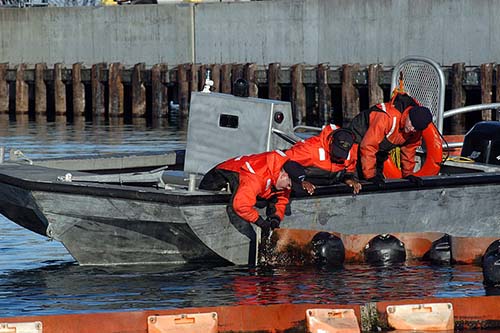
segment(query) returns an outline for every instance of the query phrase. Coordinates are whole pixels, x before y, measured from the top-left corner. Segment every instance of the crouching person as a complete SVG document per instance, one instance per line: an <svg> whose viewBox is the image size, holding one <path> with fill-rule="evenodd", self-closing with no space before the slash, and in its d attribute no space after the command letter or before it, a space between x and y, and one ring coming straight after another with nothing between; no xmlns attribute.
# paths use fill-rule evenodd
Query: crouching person
<svg viewBox="0 0 500 333"><path fill-rule="evenodd" d="M232 195L230 209L239 218L256 225L263 229L268 230L279 228L280 224L284 217L286 207L289 202L292 180L289 173L298 181L302 181L306 175L300 164L290 161L286 154L280 151L274 151L251 155L241 156L233 158L219 164L210 170L203 178L200 183L199 188L205 190L221 190L229 185ZM256 205L260 208L267 207L265 218L259 215ZM303 186L307 187L312 185L304 181Z"/></svg>

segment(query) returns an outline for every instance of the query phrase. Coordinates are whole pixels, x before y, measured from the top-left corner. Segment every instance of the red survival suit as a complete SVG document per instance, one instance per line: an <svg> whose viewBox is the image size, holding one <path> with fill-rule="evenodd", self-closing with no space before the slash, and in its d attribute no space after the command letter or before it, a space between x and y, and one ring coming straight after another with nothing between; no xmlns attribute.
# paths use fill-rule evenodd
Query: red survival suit
<svg viewBox="0 0 500 333"><path fill-rule="evenodd" d="M257 197L267 200L275 196L277 200L275 204L276 214L282 221L285 214L285 208L289 201L290 190L276 191L274 187L278 179L283 166L289 159L284 152L278 150L274 151L251 155L241 156L223 162L215 167L219 169L236 172L239 176L239 184L233 196L233 209L240 217L249 222L253 223L257 221L259 217L259 213L254 207L257 201Z"/></svg>
<svg viewBox="0 0 500 333"><path fill-rule="evenodd" d="M382 163L388 156L388 152L396 147L401 147L401 162L402 176L405 177L414 173L416 149L421 145L422 137L422 132L420 131L409 133L404 133L404 125L409 113L411 107L420 105L417 101L405 93L396 93L389 102L378 104L362 112L355 117L352 122L350 128L355 135L355 142L359 144L360 155L359 160L364 178L369 179L376 176L377 172L377 162Z"/></svg>
<svg viewBox="0 0 500 333"><path fill-rule="evenodd" d="M339 164L331 162L330 155L330 135L338 128L335 124L331 124L324 127L322 131L317 135L297 143L285 152L292 161L295 161L305 167L312 167L321 169L331 173L333 173L345 170L349 173L354 173L356 170L356 163L358 151L358 145L354 144L351 149L347 158L343 164Z"/></svg>

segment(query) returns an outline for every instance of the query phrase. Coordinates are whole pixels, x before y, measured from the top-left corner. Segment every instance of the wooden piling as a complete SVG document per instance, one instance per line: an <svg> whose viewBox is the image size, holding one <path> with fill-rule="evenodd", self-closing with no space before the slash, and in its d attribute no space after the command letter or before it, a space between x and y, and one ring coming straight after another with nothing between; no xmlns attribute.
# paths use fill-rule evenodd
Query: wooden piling
<svg viewBox="0 0 500 333"><path fill-rule="evenodd" d="M0 114L8 114L9 112L9 86L7 80L7 71L9 67L9 63L0 63Z"/></svg>
<svg viewBox="0 0 500 333"><path fill-rule="evenodd" d="M108 81L108 86L109 96L108 103L109 117L124 117L124 87L122 81L122 77L123 65L120 63L112 63L109 68Z"/></svg>
<svg viewBox="0 0 500 333"><path fill-rule="evenodd" d="M291 67L292 96L292 108L294 119L297 121L293 124L300 125L305 124L306 116L306 102L305 87L303 83L303 78L304 64L296 64Z"/></svg>
<svg viewBox="0 0 500 333"><path fill-rule="evenodd" d="M496 102L499 103L500 103L500 65L496 65ZM497 109L496 114L496 121L500 121L500 110Z"/></svg>
<svg viewBox="0 0 500 333"><path fill-rule="evenodd" d="M258 97L258 88L256 76L257 66L255 63L248 63L244 66L244 70L243 73L244 77L247 81L249 86L249 97Z"/></svg>
<svg viewBox="0 0 500 333"><path fill-rule="evenodd" d="M28 114L29 110L29 93L28 88L29 90L28 84L24 81L24 76L27 65L23 63L17 66L16 73L16 97L15 110L16 116L20 115L24 115Z"/></svg>
<svg viewBox="0 0 500 333"><path fill-rule="evenodd" d="M281 100L281 88L279 84L281 80L281 67L280 63L270 63L268 69L267 77L268 85L268 93L269 99L280 100Z"/></svg>
<svg viewBox="0 0 500 333"><path fill-rule="evenodd" d="M91 73L91 79L92 101L92 111L93 115L97 117L101 117L105 116L105 87L103 83L104 81L104 71L107 67L107 63L99 63L92 65Z"/></svg>
<svg viewBox="0 0 500 333"><path fill-rule="evenodd" d="M167 85L169 81L168 68L167 64L161 63L163 64L156 64L152 67L151 71L152 99L152 118L162 118L168 116L168 90Z"/></svg>
<svg viewBox="0 0 500 333"><path fill-rule="evenodd" d="M332 108L332 104L331 99L332 99L330 87L328 83L328 76L329 64L319 64L317 68L317 76L318 98L318 107L319 125L325 125L330 123L331 117L330 112Z"/></svg>
<svg viewBox="0 0 500 333"><path fill-rule="evenodd" d="M486 64L482 64L480 68L481 88L481 103L492 103L492 94L493 64L488 63ZM482 121L492 121L492 110L482 110Z"/></svg>
<svg viewBox="0 0 500 333"><path fill-rule="evenodd" d="M231 94L232 90L232 83L231 76L232 68L232 64L223 64L220 69L221 71L221 93Z"/></svg>
<svg viewBox="0 0 500 333"><path fill-rule="evenodd" d="M354 84L354 73L359 71L359 64L344 64L342 67L342 102L343 122L343 126L348 125L351 121L359 112L360 108L359 93L357 89Z"/></svg>
<svg viewBox="0 0 500 333"><path fill-rule="evenodd" d="M190 96L191 92L194 92L199 91L199 83L200 79L199 77L200 65L198 64L190 64L188 74L189 72L189 102L190 100Z"/></svg>
<svg viewBox="0 0 500 333"><path fill-rule="evenodd" d="M45 72L47 68L46 63L36 63L35 66L35 116L37 120L46 120L47 112L47 93L46 84L44 78Z"/></svg>
<svg viewBox="0 0 500 333"><path fill-rule="evenodd" d="M454 63L452 66L452 70L450 74L451 94L451 109L459 108L464 106L466 101L466 92L463 86L464 79L465 75L465 63ZM450 127L451 133L456 134L464 134L466 131L465 125L466 115L464 114L459 114L450 118Z"/></svg>
<svg viewBox="0 0 500 333"><path fill-rule="evenodd" d="M221 79L220 81L221 75L221 66L218 64L212 64L211 66L210 64L211 74L212 78L211 78L214 83L212 90L214 92L220 92L221 90Z"/></svg>
<svg viewBox="0 0 500 333"><path fill-rule="evenodd" d="M375 105L384 102L384 98L383 91L379 83L380 73L382 68L382 64L370 64L368 67L368 92L369 106Z"/></svg>
<svg viewBox="0 0 500 333"><path fill-rule="evenodd" d="M244 78L244 65L242 64L233 64L231 68L231 87L237 79Z"/></svg>
<svg viewBox="0 0 500 333"><path fill-rule="evenodd" d="M73 115L74 119L84 117L85 113L85 87L82 81L82 77L81 73L82 67L82 63L74 63L72 67L72 81Z"/></svg>
<svg viewBox="0 0 500 333"><path fill-rule="evenodd" d="M180 114L184 117L188 116L189 104L189 91L188 72L191 64L182 64L177 66L177 72L178 94L179 108Z"/></svg>
<svg viewBox="0 0 500 333"><path fill-rule="evenodd" d="M66 87L63 81L62 72L65 68L61 63L56 63L54 66L53 78L54 82L54 94L55 102L54 104L56 117L61 117L66 116L67 109L66 104Z"/></svg>
<svg viewBox="0 0 500 333"><path fill-rule="evenodd" d="M145 63L139 63L134 66L132 74L132 117L144 117L146 114L146 89L144 85L144 80L143 73L145 70Z"/></svg>

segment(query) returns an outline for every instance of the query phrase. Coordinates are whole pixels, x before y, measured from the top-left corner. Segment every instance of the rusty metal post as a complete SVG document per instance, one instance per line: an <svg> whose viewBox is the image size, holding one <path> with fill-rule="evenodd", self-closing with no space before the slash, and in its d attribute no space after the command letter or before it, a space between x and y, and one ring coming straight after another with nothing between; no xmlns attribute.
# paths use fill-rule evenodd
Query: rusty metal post
<svg viewBox="0 0 500 333"><path fill-rule="evenodd" d="M247 63L244 68L244 77L247 81L249 85L249 97L258 97L258 88L256 76L257 66L255 63Z"/></svg>
<svg viewBox="0 0 500 333"><path fill-rule="evenodd" d="M459 108L464 106L466 101L466 93L463 84L464 79L465 75L465 63L454 63L452 66L452 71L450 76L452 89L451 94L451 109ZM450 118L451 134L464 134L466 130L465 126L466 114L458 114Z"/></svg>
<svg viewBox="0 0 500 333"><path fill-rule="evenodd" d="M291 67L292 96L292 108L294 119L297 121L293 124L301 125L305 124L306 112L306 102L305 87L303 83L304 64L296 64Z"/></svg>
<svg viewBox="0 0 500 333"><path fill-rule="evenodd" d="M47 113L47 93L46 84L44 80L44 75L47 68L46 63L36 63L35 66L35 116L37 120L46 119Z"/></svg>
<svg viewBox="0 0 500 333"><path fill-rule="evenodd" d="M216 64L212 64L210 67L212 75L212 80L214 83L212 90L214 92L220 92L220 85L221 79L220 81L221 73L221 69L220 65Z"/></svg>
<svg viewBox="0 0 500 333"><path fill-rule="evenodd" d="M280 100L281 100L281 88L279 84L281 77L280 78L281 71L281 67L280 63L270 63L268 69L268 91L269 99Z"/></svg>
<svg viewBox="0 0 500 333"><path fill-rule="evenodd" d="M9 112L9 85L7 81L7 71L9 67L9 63L0 63L0 114L8 114Z"/></svg>
<svg viewBox="0 0 500 333"><path fill-rule="evenodd" d="M181 116L187 116L189 111L189 91L188 72L191 64L181 64L177 66L177 74L178 92L178 96L179 108Z"/></svg>
<svg viewBox="0 0 500 333"><path fill-rule="evenodd" d="M369 106L375 105L384 102L383 90L379 84L380 71L382 70L382 64L370 64L368 67L368 88Z"/></svg>
<svg viewBox="0 0 500 333"><path fill-rule="evenodd" d="M84 117L85 113L85 88L82 82L81 69L82 71L82 63L74 63L72 67L72 81L73 115L74 119L81 118L79 117Z"/></svg>
<svg viewBox="0 0 500 333"><path fill-rule="evenodd" d="M124 113L124 87L122 81L122 77L123 65L120 63L112 63L109 68L108 81L109 96L108 103L109 117L123 117Z"/></svg>
<svg viewBox="0 0 500 333"><path fill-rule="evenodd" d="M359 113L360 104L359 97L359 93L357 89L354 84L354 73L359 71L359 64L344 64L342 67L342 101L343 123L343 127L350 123L353 118Z"/></svg>
<svg viewBox="0 0 500 333"><path fill-rule="evenodd" d="M104 81L104 72L107 67L107 63L100 63L92 65L91 73L91 78L92 100L92 111L94 116L99 117L105 116L105 87L103 83Z"/></svg>
<svg viewBox="0 0 500 333"><path fill-rule="evenodd" d="M318 109L319 121L320 125L330 124L331 117L330 112L332 108L331 97L332 99L330 86L328 84L328 76L329 64L319 64L317 70L318 99Z"/></svg>
<svg viewBox="0 0 500 333"><path fill-rule="evenodd" d="M232 83L231 76L232 68L232 64L223 64L221 67L221 91L222 93L231 94L232 90Z"/></svg>
<svg viewBox="0 0 500 333"><path fill-rule="evenodd" d="M17 66L16 73L16 95L15 110L16 116L20 115L24 115L28 114L29 110L29 93L28 89L29 89L28 85L24 79L24 75L27 65L23 63Z"/></svg>
<svg viewBox="0 0 500 333"><path fill-rule="evenodd" d="M480 81L481 89L481 103L486 104L492 102L493 66L490 62L486 64L481 64L480 74L481 82ZM482 121L488 121L492 120L492 110L482 110Z"/></svg>
<svg viewBox="0 0 500 333"><path fill-rule="evenodd" d="M152 67L151 71L152 97L152 114L153 118L162 118L168 116L168 90L167 85L169 81L168 68L167 64L161 63L163 64L156 64Z"/></svg>
<svg viewBox="0 0 500 333"><path fill-rule="evenodd" d="M63 81L62 75L62 71L65 69L63 65L59 63L54 64L54 73L53 77L54 83L54 90L55 88L54 94L55 102L54 104L56 117L64 116L65 118L67 112L66 101L66 87Z"/></svg>
<svg viewBox="0 0 500 333"><path fill-rule="evenodd" d="M145 63L139 63L134 66L132 74L132 117L141 117L145 116L146 112L146 90L144 84L143 71L145 71Z"/></svg>

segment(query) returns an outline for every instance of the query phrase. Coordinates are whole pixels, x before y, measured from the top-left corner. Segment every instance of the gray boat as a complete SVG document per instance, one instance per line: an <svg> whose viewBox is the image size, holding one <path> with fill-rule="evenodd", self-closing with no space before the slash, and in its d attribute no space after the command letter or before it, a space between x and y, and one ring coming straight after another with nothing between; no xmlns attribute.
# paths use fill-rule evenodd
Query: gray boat
<svg viewBox="0 0 500 333"><path fill-rule="evenodd" d="M0 213L24 228L61 242L81 265L105 265L201 262L217 262L239 264L255 264L258 234L252 224L230 221L226 209L231 193L198 190L197 185L203 174L219 162L234 156L287 148L300 137L298 131L305 128L294 128L290 103L280 101L239 97L224 94L199 92L192 94L186 151L176 151L143 155L115 155L102 158L83 158L34 160L21 159L14 151L0 165ZM280 227L357 234L380 234L414 232L438 232L467 237L500 237L500 206L497 201L500 190L500 165L491 163L463 163L447 161L443 164L439 175L423 178L423 186L417 187L403 179L389 180L384 190L366 182L360 195L353 196L351 189L343 184L319 187L313 196L291 198L291 215L285 217ZM485 154L493 151L491 145L476 148ZM480 107L499 108L500 103Z"/></svg>

